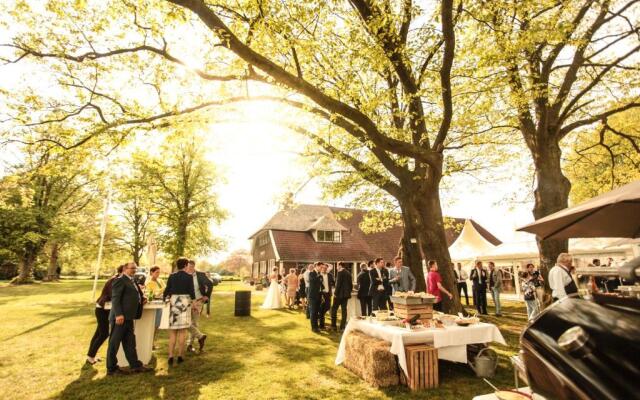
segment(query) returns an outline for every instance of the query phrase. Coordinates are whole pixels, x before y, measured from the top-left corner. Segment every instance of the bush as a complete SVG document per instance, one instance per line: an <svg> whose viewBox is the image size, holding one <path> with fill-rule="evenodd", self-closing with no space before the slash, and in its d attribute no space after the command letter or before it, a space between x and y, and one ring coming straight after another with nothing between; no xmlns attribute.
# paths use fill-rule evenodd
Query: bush
<svg viewBox="0 0 640 400"><path fill-rule="evenodd" d="M13 278L18 275L18 265L12 262L5 262L0 265L0 280L9 280Z"/></svg>

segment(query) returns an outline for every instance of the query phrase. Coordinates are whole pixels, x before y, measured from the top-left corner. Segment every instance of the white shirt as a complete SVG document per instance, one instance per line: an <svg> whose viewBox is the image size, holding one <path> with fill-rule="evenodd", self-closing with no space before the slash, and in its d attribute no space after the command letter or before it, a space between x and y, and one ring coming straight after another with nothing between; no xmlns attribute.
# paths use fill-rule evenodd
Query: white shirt
<svg viewBox="0 0 640 400"><path fill-rule="evenodd" d="M465 283L468 278L467 274L465 270L461 269L460 270L456 269L455 271L458 276L458 282L461 283Z"/></svg>
<svg viewBox="0 0 640 400"><path fill-rule="evenodd" d="M329 283L328 274L326 273L322 273L323 285L324 285L323 292L328 293L329 291Z"/></svg>
<svg viewBox="0 0 640 400"><path fill-rule="evenodd" d="M195 274L194 272L193 277L194 286L195 296L195 300L197 300L204 296L200 293L196 272Z"/></svg>
<svg viewBox="0 0 640 400"><path fill-rule="evenodd" d="M382 281L383 279L381 275L381 271L380 268L376 267L375 266L375 270L377 271L378 278ZM384 290L384 286L382 283L378 285L377 288L378 291Z"/></svg>
<svg viewBox="0 0 640 400"><path fill-rule="evenodd" d="M309 276L310 272L311 271L307 270L303 273L303 278L304 280L306 285L308 286L309 282Z"/></svg>
<svg viewBox="0 0 640 400"><path fill-rule="evenodd" d="M552 290L552 297L559 299L561 299L568 296L565 291L565 286L571 283L572 279L570 275L565 268L559 265L555 265L550 271L548 277L549 285Z"/></svg>

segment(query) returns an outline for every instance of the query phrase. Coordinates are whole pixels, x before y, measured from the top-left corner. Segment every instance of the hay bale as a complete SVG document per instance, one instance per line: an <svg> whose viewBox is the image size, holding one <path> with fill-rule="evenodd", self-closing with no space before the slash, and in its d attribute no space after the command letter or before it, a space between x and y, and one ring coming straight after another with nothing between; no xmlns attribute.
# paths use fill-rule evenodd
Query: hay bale
<svg viewBox="0 0 640 400"><path fill-rule="evenodd" d="M394 355L389 352L390 344L382 340L370 337L358 331L352 331L346 338L345 360L343 364L346 368L353 372L371 385L378 388L391 386L400 384L399 379L396 361Z"/></svg>

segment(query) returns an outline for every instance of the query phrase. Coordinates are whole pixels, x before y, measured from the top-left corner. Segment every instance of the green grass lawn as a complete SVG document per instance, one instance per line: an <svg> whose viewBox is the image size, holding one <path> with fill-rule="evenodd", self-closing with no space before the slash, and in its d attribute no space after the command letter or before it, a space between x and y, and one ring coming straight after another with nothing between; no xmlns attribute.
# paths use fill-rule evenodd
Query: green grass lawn
<svg viewBox="0 0 640 400"><path fill-rule="evenodd" d="M223 282L214 291L211 318L202 320L203 331L209 335L205 354L188 356L184 364L168 369L166 358L167 332L161 332L156 359L151 361L156 373L107 377L104 361L93 367L84 365L85 356L95 325L91 295L91 281L65 281L61 283L42 283L21 287L12 287L0 282L0 399L157 399L278 399L345 399L410 399L469 399L477 394L490 392L489 387L466 366L440 362L440 388L414 394L402 387L380 390L372 388L341 366L333 365L339 341L339 334L312 334L307 319L298 311L265 311L258 308L264 294L254 292L252 317L237 318L233 316L233 290L245 288L240 282ZM499 323L508 345L494 347L501 356L497 376L492 380L497 386L512 387L513 373L506 356L516 353L519 334L527 317L523 306L507 302L503 307L503 317L499 320L489 317L489 321ZM105 358L106 342L98 355Z"/></svg>

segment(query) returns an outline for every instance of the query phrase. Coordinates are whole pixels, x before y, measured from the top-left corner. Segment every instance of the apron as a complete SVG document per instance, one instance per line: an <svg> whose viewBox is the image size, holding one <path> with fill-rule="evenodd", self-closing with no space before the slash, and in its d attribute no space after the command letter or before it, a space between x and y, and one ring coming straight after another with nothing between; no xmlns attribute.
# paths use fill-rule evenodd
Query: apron
<svg viewBox="0 0 640 400"><path fill-rule="evenodd" d="M571 279L570 283L564 286L565 293L566 293L568 297L569 295L573 294L578 293L578 289L573 278L570 273L566 269L562 268L569 276Z"/></svg>

